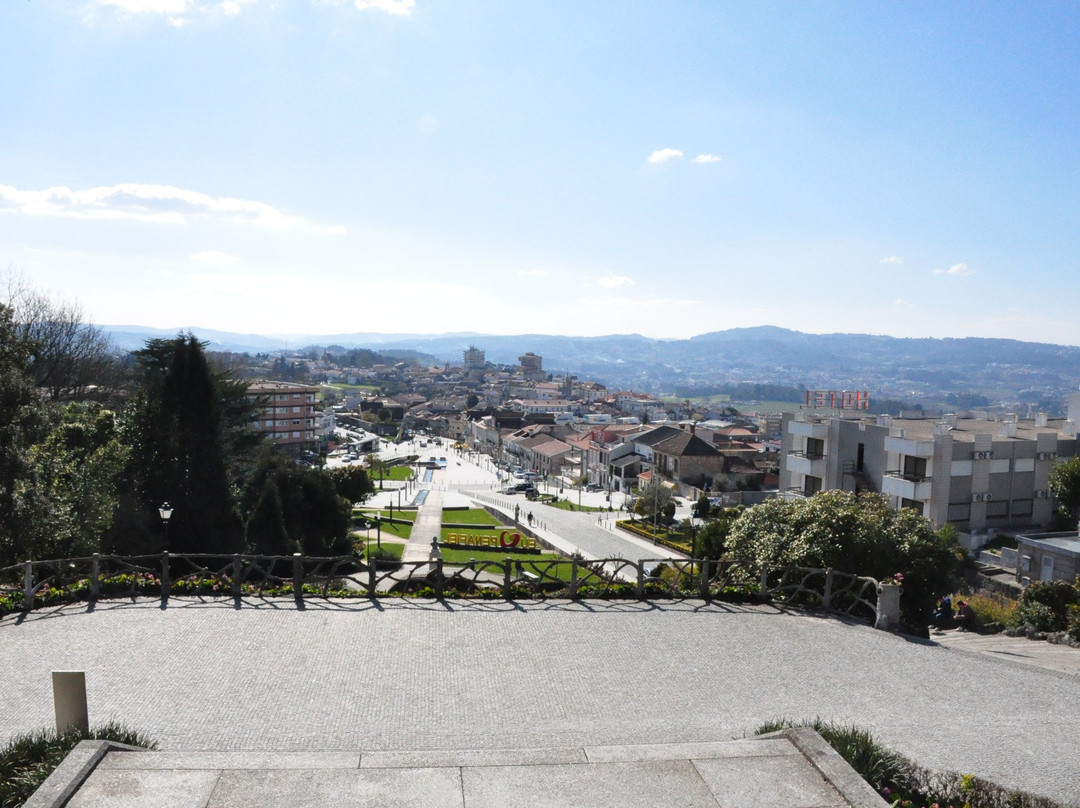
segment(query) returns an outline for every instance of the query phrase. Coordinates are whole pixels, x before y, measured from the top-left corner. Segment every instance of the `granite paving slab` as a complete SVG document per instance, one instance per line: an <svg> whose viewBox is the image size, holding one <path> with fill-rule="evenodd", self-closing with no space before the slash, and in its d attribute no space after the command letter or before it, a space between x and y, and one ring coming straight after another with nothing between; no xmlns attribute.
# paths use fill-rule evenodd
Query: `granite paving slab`
<svg viewBox="0 0 1080 808"><path fill-rule="evenodd" d="M718 803L725 808L740 808L747 805L756 808L831 808L848 805L838 792L801 756L782 756L778 757L732 757L716 759L695 759L692 763L712 793L716 795Z"/></svg>
<svg viewBox="0 0 1080 808"><path fill-rule="evenodd" d="M99 769L95 770L64 808L205 808L221 775L218 770L129 770Z"/></svg>
<svg viewBox="0 0 1080 808"><path fill-rule="evenodd" d="M263 771L235 770L223 772L205 808L352 808L463 808L462 788L460 771L455 768L415 768L411 769L327 770L283 770Z"/></svg>
<svg viewBox="0 0 1080 808"><path fill-rule="evenodd" d="M663 760L602 764L464 768L462 774L467 808L656 808L660 806L678 806L682 808L717 808L718 802L688 760Z"/></svg>

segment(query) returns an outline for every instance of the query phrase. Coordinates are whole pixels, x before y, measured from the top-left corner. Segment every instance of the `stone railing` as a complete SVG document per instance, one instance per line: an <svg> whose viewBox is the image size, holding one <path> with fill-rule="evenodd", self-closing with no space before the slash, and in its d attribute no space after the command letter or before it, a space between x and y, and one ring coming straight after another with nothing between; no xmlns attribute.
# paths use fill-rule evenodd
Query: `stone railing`
<svg viewBox="0 0 1080 808"><path fill-rule="evenodd" d="M768 593L773 598L822 609L831 612L869 620L877 627L889 630L896 628L899 622L899 586L883 586L874 579L830 569L785 567L762 570L760 576L759 591ZM882 594L889 603L882 603Z"/></svg>
<svg viewBox="0 0 1080 808"><path fill-rule="evenodd" d="M445 564L441 558L431 562L369 562L355 555L332 557L244 555L161 554L126 557L96 554L88 557L26 562L0 569L0 614L49 605L114 597L154 596L166 600L171 596L247 597L258 596L370 597L412 595L436 597L612 599L690 599L740 601L769 599L860 618L888 630L898 627L900 587L878 585L876 580L831 570L790 567L756 571L739 563L681 559L538 560L526 556Z"/></svg>

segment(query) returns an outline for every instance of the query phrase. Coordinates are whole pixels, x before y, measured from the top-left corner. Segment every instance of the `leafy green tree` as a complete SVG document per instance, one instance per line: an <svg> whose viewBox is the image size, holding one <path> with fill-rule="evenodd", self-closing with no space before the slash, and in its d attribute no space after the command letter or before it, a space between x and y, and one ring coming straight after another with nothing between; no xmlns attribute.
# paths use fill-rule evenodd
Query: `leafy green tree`
<svg viewBox="0 0 1080 808"><path fill-rule="evenodd" d="M1068 519L1074 528L1077 522L1077 515L1080 510L1080 457L1073 457L1057 461L1051 469L1049 477L1049 487L1057 502L1059 511L1064 518Z"/></svg>
<svg viewBox="0 0 1080 808"><path fill-rule="evenodd" d="M708 518L712 511L712 505L707 494L703 493L694 504L692 515L696 518L704 520Z"/></svg>
<svg viewBox="0 0 1080 808"><path fill-rule="evenodd" d="M662 515L668 506L673 504L673 495L670 488L662 483L659 477L654 475L652 479L642 488L634 506L634 513L649 520L662 521Z"/></svg>
<svg viewBox="0 0 1080 808"><path fill-rule="evenodd" d="M326 471L333 483L337 494L351 503L362 502L374 492L375 488L366 470L359 465L349 465L332 468Z"/></svg>
<svg viewBox="0 0 1080 808"><path fill-rule="evenodd" d="M718 560L725 555L727 539L733 525L745 509L741 506L729 508L718 508L714 511L714 515L699 529L697 537L697 557Z"/></svg>
<svg viewBox="0 0 1080 808"><path fill-rule="evenodd" d="M248 514L249 544L257 552L277 553L282 544L279 533L263 529L266 521L255 521L256 534L252 535L253 522L261 507L264 511L273 507L272 501L267 501L269 486L274 489L287 542L288 552L299 551L312 556L340 555L350 553L352 548L348 535L351 516L351 504L338 494L329 472L302 467L283 455L270 453L263 457L248 480L241 505ZM264 514L259 520L268 520Z"/></svg>
<svg viewBox="0 0 1080 808"><path fill-rule="evenodd" d="M744 512L732 526L726 547L730 556L755 568L791 566L830 568L881 580L898 572L904 574L904 592L901 600L904 622L911 628L924 631L936 600L957 587L962 566L962 554L944 531L936 533L930 522L910 509L892 510L883 494L856 495L834 489L807 499L771 499Z"/></svg>
<svg viewBox="0 0 1080 808"><path fill-rule="evenodd" d="M378 477L380 491L383 487L383 480L387 467L386 462L373 453L365 456L365 461L368 473L373 482L376 477Z"/></svg>
<svg viewBox="0 0 1080 808"><path fill-rule="evenodd" d="M37 558L59 558L84 556L100 550L103 536L112 525L118 508L117 485L129 452L117 437L114 414L95 403L72 403L54 412L51 428L42 439L28 449L26 472L16 485L20 529L28 546L33 548L32 555Z"/></svg>
<svg viewBox="0 0 1080 808"><path fill-rule="evenodd" d="M232 553L244 546L244 526L235 503L228 459L230 418L235 418L226 405L230 390L236 389L230 378L213 372L205 355L204 345L189 333L170 339L153 339L135 354L139 385L122 419L121 436L131 448L122 495L122 514L111 538L116 551L137 552L160 548L163 535L157 509L161 503L170 501L174 510L168 528L169 549L176 552L203 553Z"/></svg>
<svg viewBox="0 0 1080 808"><path fill-rule="evenodd" d="M16 520L17 501L16 484L27 475L26 451L40 429L39 394L29 375L30 349L26 341L19 333L10 307L0 303L0 564L5 565L28 559L32 552Z"/></svg>

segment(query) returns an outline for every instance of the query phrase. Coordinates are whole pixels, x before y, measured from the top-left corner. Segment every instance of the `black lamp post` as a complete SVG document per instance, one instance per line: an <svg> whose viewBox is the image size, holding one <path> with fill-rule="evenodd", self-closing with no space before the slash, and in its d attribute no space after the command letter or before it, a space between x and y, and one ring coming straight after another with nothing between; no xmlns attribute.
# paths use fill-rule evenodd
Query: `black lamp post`
<svg viewBox="0 0 1080 808"><path fill-rule="evenodd" d="M159 514L163 524L164 544L164 550L169 551L168 532L169 523L173 512L173 507L166 501L158 508Z"/></svg>

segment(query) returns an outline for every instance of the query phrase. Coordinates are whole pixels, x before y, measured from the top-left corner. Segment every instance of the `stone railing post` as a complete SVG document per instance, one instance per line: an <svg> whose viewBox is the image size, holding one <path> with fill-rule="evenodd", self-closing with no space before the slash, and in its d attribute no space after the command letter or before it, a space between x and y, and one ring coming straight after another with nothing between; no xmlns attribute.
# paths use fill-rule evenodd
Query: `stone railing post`
<svg viewBox="0 0 1080 808"><path fill-rule="evenodd" d="M24 569L24 592L23 611L29 611L33 609L35 597L33 578L33 561L26 561Z"/></svg>
<svg viewBox="0 0 1080 808"><path fill-rule="evenodd" d="M299 552L292 555L292 584L294 591L294 597L303 600L303 592L304 570L302 556Z"/></svg>
<svg viewBox="0 0 1080 808"><path fill-rule="evenodd" d="M571 576L569 584L569 598L572 600L576 600L578 596L578 564L576 559L571 559Z"/></svg>
<svg viewBox="0 0 1080 808"><path fill-rule="evenodd" d="M512 568L512 561L511 557L507 556L504 561L504 572L503 593L503 597L508 600L511 596Z"/></svg>
<svg viewBox="0 0 1080 808"><path fill-rule="evenodd" d="M377 583L377 571L374 563L369 560L368 563L368 591L367 593L368 597L374 597L375 595Z"/></svg>
<svg viewBox="0 0 1080 808"><path fill-rule="evenodd" d="M877 584L877 601L876 618L874 628L891 632L899 628L900 617L900 604L901 586Z"/></svg>
<svg viewBox="0 0 1080 808"><path fill-rule="evenodd" d="M444 590L443 569L443 559L440 557L436 559L436 566L435 570L436 576L436 585L435 589L437 598L442 599Z"/></svg>
<svg viewBox="0 0 1080 808"><path fill-rule="evenodd" d="M92 553L90 584L90 598L92 602L97 600L100 595L100 557L98 553Z"/></svg>
<svg viewBox="0 0 1080 808"><path fill-rule="evenodd" d="M235 596L241 595L241 555L234 553L232 564L232 572L231 593Z"/></svg>
<svg viewBox="0 0 1080 808"><path fill-rule="evenodd" d="M826 572L824 591L822 595L821 605L824 610L831 610L832 604L831 606L834 571L830 567Z"/></svg>
<svg viewBox="0 0 1080 808"><path fill-rule="evenodd" d="M638 600L644 599L644 579L645 575L644 568L644 564L643 560L639 560L636 564L637 576L635 591L635 595Z"/></svg>
<svg viewBox="0 0 1080 808"><path fill-rule="evenodd" d="M164 599L169 596L170 588L170 578L171 574L170 567L170 555L168 551L163 551L161 558L160 589L161 597Z"/></svg>
<svg viewBox="0 0 1080 808"><path fill-rule="evenodd" d="M707 601L711 599L711 594L709 584L710 559L704 558L701 562L700 578L699 583L699 593L701 598Z"/></svg>

